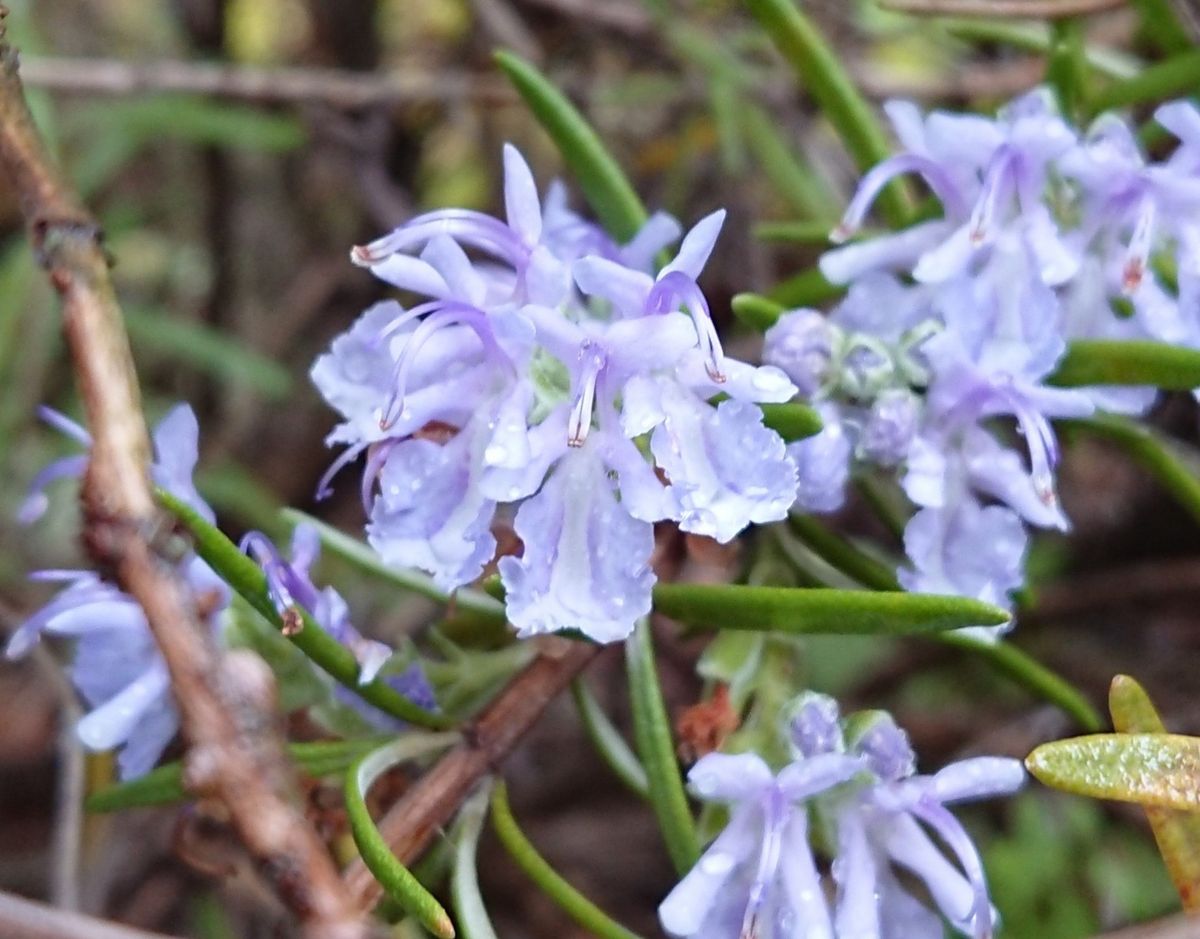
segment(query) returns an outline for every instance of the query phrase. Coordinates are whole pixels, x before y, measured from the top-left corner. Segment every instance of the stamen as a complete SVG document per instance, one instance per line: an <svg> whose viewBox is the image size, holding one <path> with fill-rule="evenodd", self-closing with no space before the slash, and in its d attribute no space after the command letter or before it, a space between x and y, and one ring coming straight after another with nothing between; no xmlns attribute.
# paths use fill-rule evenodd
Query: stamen
<svg viewBox="0 0 1200 939"><path fill-rule="evenodd" d="M740 939L758 939L760 914L775 879L781 855L783 829L786 821L786 813L781 793L772 789L763 807L765 828L764 836L755 877L750 889L749 899L741 928Z"/></svg>
<svg viewBox="0 0 1200 939"><path fill-rule="evenodd" d="M894 156L877 165L863 176L840 222L829 234L829 240L835 244L842 244L857 232L878 195L892 180L906 173L916 173L923 179L942 203L947 216L961 218L966 212L965 198L954 181L941 165L929 158L918 154L908 153Z"/></svg>
<svg viewBox="0 0 1200 939"><path fill-rule="evenodd" d="M40 419L47 424L65 435L74 439L85 446L90 447L93 439L84 427L55 409L45 405L40 405L37 410Z"/></svg>
<svg viewBox="0 0 1200 939"><path fill-rule="evenodd" d="M375 483L382 471L387 458L394 447L399 441L390 439L373 445L369 448L367 463L361 480L360 493L364 514L370 516L372 508L372 494Z"/></svg>
<svg viewBox="0 0 1200 939"><path fill-rule="evenodd" d="M969 222L969 238L972 245L978 248L990 238L992 227L995 223L999 204L1012 186L1014 155L1008 146L1003 146L995 154L986 171L980 196L973 208Z"/></svg>
<svg viewBox="0 0 1200 939"><path fill-rule="evenodd" d="M352 262L359 266L369 267L392 255L427 242L438 235L447 235L463 244L481 249L518 267L528 254L528 249L510 228L495 218L476 211L456 209L450 209L421 214L390 233L364 246L354 246L350 253Z"/></svg>
<svg viewBox="0 0 1200 939"><path fill-rule="evenodd" d="M1142 198L1127 250L1122 276L1122 291L1125 296L1132 296L1140 286L1145 276L1156 223L1156 204L1149 194Z"/></svg>
<svg viewBox="0 0 1200 939"><path fill-rule="evenodd" d="M574 399L568 422L568 446L575 448L583 446L591 427L598 379L608 361L600 347L591 342L586 342L581 346L579 355L584 362L579 388Z"/></svg>
<svg viewBox="0 0 1200 939"><path fill-rule="evenodd" d="M393 427L404 413L404 403L409 375L413 361L422 348L435 334L443 329L457 325L467 325L478 336L488 352L500 358L515 371L515 366L496 340L485 313L469 305L457 303L440 303L437 310L421 322L411 335L400 356L394 371L394 388L386 403L379 422L380 429L386 431Z"/></svg>
<svg viewBox="0 0 1200 939"><path fill-rule="evenodd" d="M318 501L322 501L330 497L333 492L330 484L334 476L346 466L355 460L368 447L368 443L360 443L348 448L336 458L320 479L314 497Z"/></svg>
<svg viewBox="0 0 1200 939"><path fill-rule="evenodd" d="M721 384L728 380L723 370L723 349L712 320L708 305L696 282L681 271L672 271L661 278L652 288L646 302L646 313L664 313L676 311L679 306L684 306L694 322L698 339L698 345L704 357L706 371L710 379L716 383Z"/></svg>
<svg viewBox="0 0 1200 939"><path fill-rule="evenodd" d="M25 498L18 509L17 515L18 523L23 526L30 525L43 515L50 503L45 492L49 485L60 479L83 476L86 471L90 455L76 455L55 460L41 470L29 485Z"/></svg>
<svg viewBox="0 0 1200 939"><path fill-rule="evenodd" d="M1009 399L1020 430L1025 439L1029 453L1033 487L1040 501L1049 508L1055 507L1057 503L1053 471L1058 461L1058 447L1056 438L1048 420L1017 393L1010 392Z"/></svg>

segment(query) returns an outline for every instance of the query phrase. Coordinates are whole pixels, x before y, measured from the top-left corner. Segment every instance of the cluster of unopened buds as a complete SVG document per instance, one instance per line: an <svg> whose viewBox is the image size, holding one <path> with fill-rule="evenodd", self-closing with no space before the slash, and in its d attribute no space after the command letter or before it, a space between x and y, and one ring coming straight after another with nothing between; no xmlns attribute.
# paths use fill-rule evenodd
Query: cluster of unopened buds
<svg viewBox="0 0 1200 939"><path fill-rule="evenodd" d="M1154 388L1059 388L1049 382L1071 339L1142 338L1200 347L1200 114L1191 104L1167 104L1155 116L1181 143L1167 161L1147 163L1128 124L1108 115L1083 134L1067 124L1039 90L1013 102L995 118L887 106L902 151L866 174L820 266L826 277L848 290L830 314L804 308L784 313L766 335L763 366L725 354L699 281L725 217L714 212L687 232L659 213L623 246L571 211L558 184L540 199L529 167L513 147L504 150L504 220L469 210L431 211L352 253L353 261L420 302L375 304L314 363L311 379L342 419L327 441L344 448L320 486L360 456L367 540L387 566L425 570L447 594L497 570L510 621L520 637L571 629L598 643L624 639L651 610L655 522L728 543L751 525L840 509L850 478L863 467L892 470L915 508L905 528L900 583L910 591L963 595L1003 605L1023 582L1029 527L1067 529L1056 491L1057 440L1051 421L1105 410L1140 415L1154 402ZM659 910L664 927L675 937L851 939L940 935L940 917L975 939L990 936L995 921L977 852L945 804L1012 792L1024 779L1016 761L981 757L920 777L906 736L882 713L841 720L831 699L806 694L787 718L794 762L776 773L754 753L705 755L689 774L697 798L730 806L729 824ZM137 603L88 572L46 571L37 578L68 585L9 642L8 655L22 655L45 633L77 639L72 676L90 708L79 735L91 749L121 748L121 775L140 776L156 762L178 727L167 674ZM248 535L242 546L263 568L272 602L287 622L301 610L354 654L364 683L382 674L394 651L354 630L342 596L311 581L318 536L301 526L287 561L263 535ZM212 520L190 479L197 459L197 421L180 406L155 433L154 482ZM942 215L894 233L854 240L877 193L900 174L918 174L942 206ZM765 425L761 405L798 399L816 407L824 429L790 445ZM230 591L202 560L190 554L179 563L213 630L220 633ZM56 462L39 476L22 514L30 522L44 509L46 483L85 471L87 455ZM429 687L416 666L386 680L426 708L435 707ZM510 519L521 548L497 558L496 524ZM88 446L87 433L57 414L47 419ZM910 893L911 878L922 882L938 913ZM360 706L366 720L389 727L385 716ZM827 879L819 854L833 858Z"/></svg>

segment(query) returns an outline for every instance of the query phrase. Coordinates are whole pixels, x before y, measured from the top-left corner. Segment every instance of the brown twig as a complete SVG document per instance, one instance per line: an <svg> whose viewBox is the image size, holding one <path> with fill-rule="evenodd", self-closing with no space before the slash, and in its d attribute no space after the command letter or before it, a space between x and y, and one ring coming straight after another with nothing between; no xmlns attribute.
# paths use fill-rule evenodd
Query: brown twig
<svg viewBox="0 0 1200 939"><path fill-rule="evenodd" d="M597 656L601 647L552 637L542 645L539 655L508 684L464 733L464 741L441 758L379 821L378 828L401 863L411 863L450 819L475 786L509 754L551 702ZM356 859L344 872L344 881L364 909L371 909L380 900L383 890L361 861Z"/></svg>
<svg viewBox="0 0 1200 939"><path fill-rule="evenodd" d="M0 892L0 935L7 939L167 939L163 935L112 923L77 913L62 910L6 893Z"/></svg>
<svg viewBox="0 0 1200 939"><path fill-rule="evenodd" d="M436 72L371 74L335 69L305 68L265 68L176 61L129 63L105 59L44 57L29 57L22 63L22 75L26 85L64 92L121 96L144 92L168 92L200 94L258 103L319 102L346 110L392 104L423 104L452 102L470 99L492 104L516 101L515 92L491 75L441 71Z"/></svg>
<svg viewBox="0 0 1200 939"><path fill-rule="evenodd" d="M650 15L637 4L612 0L598 3L593 0L521 0L525 6L539 7L560 13L574 21L584 20L599 26L612 29L636 37L644 37L654 29L654 23Z"/></svg>
<svg viewBox="0 0 1200 939"><path fill-rule="evenodd" d="M192 791L208 794L223 802L242 841L283 900L306 926L310 937L360 937L363 925L323 845L298 810L281 795L289 783L282 745L265 708L275 689L265 666L255 659L222 656L197 614L193 598L177 576L178 562L164 533L170 530L153 502L148 475L149 443L128 343L97 226L55 169L30 116L18 73L18 59L0 28L0 159L19 201L37 257L61 298L65 331L94 443L81 492L85 546L97 566L140 603L168 668L188 744L186 780Z"/></svg>
<svg viewBox="0 0 1200 939"><path fill-rule="evenodd" d="M891 11L920 15L1014 18L1057 19L1110 11L1124 6L1127 0L878 0L880 6Z"/></svg>

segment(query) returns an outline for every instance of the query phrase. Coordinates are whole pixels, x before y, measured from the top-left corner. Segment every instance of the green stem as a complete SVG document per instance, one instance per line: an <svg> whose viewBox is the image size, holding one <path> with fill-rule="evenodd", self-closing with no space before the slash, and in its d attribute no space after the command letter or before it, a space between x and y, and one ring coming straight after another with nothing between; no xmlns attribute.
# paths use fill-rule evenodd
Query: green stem
<svg viewBox="0 0 1200 939"><path fill-rule="evenodd" d="M891 148L882 126L866 99L860 94L839 58L814 25L790 0L747 0L748 6L839 134L859 169L863 172L890 156ZM893 227L903 226L911 218L912 204L907 192L899 182L892 182L880 195L879 203L885 217Z"/></svg>
<svg viewBox="0 0 1200 939"><path fill-rule="evenodd" d="M379 709L408 723L431 729L446 729L454 723L447 718L420 708L380 678L364 685L359 682L360 666L351 651L322 629L307 611L298 609L303 625L298 631L285 630L282 619L269 597L265 575L259 565L245 555L218 529L209 523L187 504L159 487L155 497L182 525L192 537L197 553L237 593L316 665L340 683Z"/></svg>
<svg viewBox="0 0 1200 939"><path fill-rule="evenodd" d="M965 634L945 633L936 637L939 642L980 656L998 672L1006 676L1035 696L1051 702L1071 717L1085 730L1092 732L1103 728L1103 718L1085 695L1061 677L1016 646L1002 640L988 640Z"/></svg>
<svg viewBox="0 0 1200 939"><path fill-rule="evenodd" d="M788 519L789 528L823 560L864 586L881 591L897 591L901 589L893 569L833 532L811 516L791 514Z"/></svg>
<svg viewBox="0 0 1200 939"><path fill-rule="evenodd" d="M1188 30L1178 15L1172 0L1131 0L1130 4L1139 14L1142 34L1163 52L1168 54L1188 51L1192 45Z"/></svg>
<svg viewBox="0 0 1200 939"><path fill-rule="evenodd" d="M573 700L590 741L612 771L628 788L643 799L649 799L649 784L645 770L621 734L613 725L582 679L576 679L571 686Z"/></svg>
<svg viewBox="0 0 1200 939"><path fill-rule="evenodd" d="M87 810L96 813L107 813L132 808L171 804L189 797L183 785L183 765L177 761L156 768L141 777L103 788L89 796L86 803ZM287 750L290 760L309 777L318 778L343 773L354 761L387 741L386 737L370 737L351 740L288 744Z"/></svg>
<svg viewBox="0 0 1200 939"><path fill-rule="evenodd" d="M1045 23L1030 24L1000 21L957 19L944 19L942 25L951 35L964 40L1000 43L1031 52L1049 53L1054 44L1054 33ZM1145 67L1145 63L1135 57L1113 49L1099 46L1085 45L1083 51L1085 65L1096 75L1119 80L1129 78L1137 74Z"/></svg>
<svg viewBox="0 0 1200 939"><path fill-rule="evenodd" d="M448 748L461 740L458 734L439 734L401 738L362 757L349 769L345 789L345 804L352 835L364 863L392 899L439 939L454 939L455 930L450 917L434 897L396 858L375 824L366 805L366 798L372 785L382 774L401 762Z"/></svg>
<svg viewBox="0 0 1200 939"><path fill-rule="evenodd" d="M286 508L281 515L290 525L307 524L316 530L323 546L351 563L363 572L380 578L407 591L418 594L441 604L453 603L458 610L474 613L490 621L502 623L506 621L504 603L480 590L464 587L449 593L438 588L432 578L415 570L394 568L384 564L378 554L367 545L320 520L296 509Z"/></svg>
<svg viewBox="0 0 1200 939"><path fill-rule="evenodd" d="M494 788L491 800L493 826L501 842L517 864L537 885L554 902L576 923L590 934L606 939L641 939L636 934L617 923L573 887L550 866L520 829L511 811L504 782L499 782Z"/></svg>
<svg viewBox="0 0 1200 939"><path fill-rule="evenodd" d="M1047 65L1046 79L1054 91L1063 114L1074 120L1080 117L1086 102L1087 67L1084 55L1084 40L1083 25L1078 18L1064 18L1055 21L1052 26L1052 42Z"/></svg>
<svg viewBox="0 0 1200 939"><path fill-rule="evenodd" d="M643 618L625 644L626 662L637 751L648 780L649 795L669 854L677 872L682 876L695 864L699 856L699 846L693 817L689 806L676 756L671 729L657 674L650 623Z"/></svg>
<svg viewBox="0 0 1200 939"><path fill-rule="evenodd" d="M1102 725L1102 718L1085 696L1062 678L1017 647L1002 640L986 640L967 633L945 631L928 636L936 641L978 655L997 671L1039 698L1050 701L1077 721L1085 730L1096 730ZM898 586L894 571L849 542L810 519L804 520L798 527L793 516L790 521L794 530L817 555L832 566L872 590L895 590Z"/></svg>
<svg viewBox="0 0 1200 939"><path fill-rule="evenodd" d="M1067 427L1111 441L1142 466L1189 512L1196 521L1200 521L1200 455L1183 443L1169 439L1154 429L1117 415L1100 414L1088 419L1063 422Z"/></svg>

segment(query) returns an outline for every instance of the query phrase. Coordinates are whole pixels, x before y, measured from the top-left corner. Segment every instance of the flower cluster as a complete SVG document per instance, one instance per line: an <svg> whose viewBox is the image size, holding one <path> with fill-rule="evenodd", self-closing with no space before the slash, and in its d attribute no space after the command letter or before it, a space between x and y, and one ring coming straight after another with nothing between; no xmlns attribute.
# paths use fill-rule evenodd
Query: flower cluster
<svg viewBox="0 0 1200 939"><path fill-rule="evenodd" d="M1024 783L1024 769L1016 759L981 757L956 762L931 776L916 775L914 754L903 731L885 713L865 713L840 721L836 703L825 695L807 694L795 704L789 728L794 761L776 775L757 754L709 754L696 763L688 777L692 791L700 799L730 806L729 824L658 909L665 931L680 939L767 939L796 936L812 939L919 939L942 935L941 918L908 891L897 873L902 869L921 883L942 915L958 932L976 939L991 937L997 917L989 901L982 863L968 835L946 805L1013 793ZM835 855L831 868L831 906L811 844L820 831Z"/></svg>
<svg viewBox="0 0 1200 939"><path fill-rule="evenodd" d="M767 335L764 359L781 367L819 408L826 422L823 433L790 446L799 469L798 510L823 513L839 508L855 464L895 467L916 510L904 534L909 564L898 573L904 587L916 591L967 595L1003 605L1022 583L1028 526L1068 529L1056 495L1057 442L1051 420L1089 416L1095 409L1140 414L1154 402L1154 388L1057 388L1050 381L1071 340L1145 338L1200 347L1200 111L1184 102L1162 106L1155 118L1181 142L1172 157L1160 163L1147 162L1129 125L1107 114L1082 135L1061 118L1048 91L1037 90L1009 104L995 119L937 111L924 116L911 104L893 101L886 110L904 150L866 174L832 239L844 242L858 231L877 193L899 174L917 174L942 205L943 215L894 233L849 243L824 255L820 269L832 282L849 285L846 296L828 318L811 309L786 313ZM1004 432L1005 419L1020 433L1024 446L1014 447Z"/></svg>
<svg viewBox="0 0 1200 939"><path fill-rule="evenodd" d="M426 299L407 308L392 300L373 305L314 365L311 378L343 419L327 441L348 446L330 472L367 453L362 488L369 541L387 564L423 569L448 591L481 577L498 552L493 526L498 511L512 506L523 553L498 559L511 621L522 636L574 627L599 642L624 638L651 606L653 522L672 519L683 529L728 542L749 524L781 519L795 498L796 470L780 436L764 426L758 402L785 402L797 390L777 367L754 367L725 356L698 281L724 219L714 212L686 234L673 258L655 272L654 260L681 232L672 218L655 214L630 242L621 246L568 209L559 185L541 203L529 168L514 147L504 148L506 220L467 210L431 211L351 254L386 283Z"/></svg>
<svg viewBox="0 0 1200 939"><path fill-rule="evenodd" d="M78 737L87 748L98 751L120 748L118 767L123 780L142 775L152 767L178 730L178 714L170 693L169 676L141 608L135 600L88 571L51 570L34 573L32 579L67 584L55 598L21 625L7 645L6 656L12 660L28 653L44 633L76 640L70 677L90 709L77 726ZM194 489L192 475L198 456L198 424L189 406L179 405L166 415L154 432L155 461L151 469L155 482L211 521L214 513ZM179 563L179 574L191 589L203 619L215 631L231 597L227 585L200 559L191 553ZM54 479L82 475L87 465L87 455L56 460L36 477L20 516L31 523L46 507L45 488ZM43 408L44 419L88 448L92 444L87 431L62 415Z"/></svg>

